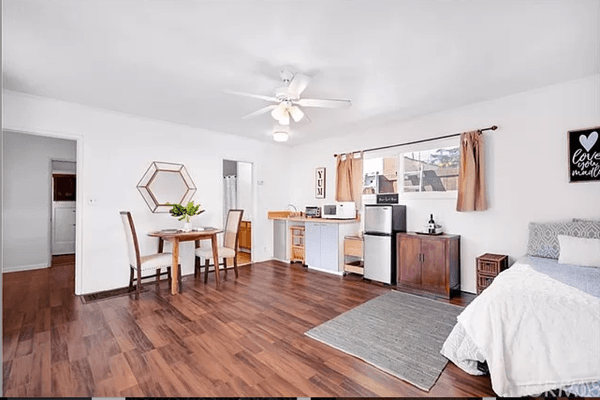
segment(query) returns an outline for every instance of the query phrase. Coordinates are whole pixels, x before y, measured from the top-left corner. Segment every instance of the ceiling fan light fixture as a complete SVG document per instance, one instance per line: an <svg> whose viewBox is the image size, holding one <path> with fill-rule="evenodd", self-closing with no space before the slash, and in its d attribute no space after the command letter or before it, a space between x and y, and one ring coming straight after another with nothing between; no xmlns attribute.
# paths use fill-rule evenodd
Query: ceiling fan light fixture
<svg viewBox="0 0 600 400"><path fill-rule="evenodd" d="M289 112L296 123L303 119L304 115L304 113L300 108L296 106L293 106L289 108Z"/></svg>
<svg viewBox="0 0 600 400"><path fill-rule="evenodd" d="M278 142L284 142L288 141L289 137L289 133L288 133L284 131L277 131L273 132L273 139Z"/></svg>
<svg viewBox="0 0 600 400"><path fill-rule="evenodd" d="M285 112L283 116L278 120L281 125L289 125L290 121L290 117L288 112Z"/></svg>

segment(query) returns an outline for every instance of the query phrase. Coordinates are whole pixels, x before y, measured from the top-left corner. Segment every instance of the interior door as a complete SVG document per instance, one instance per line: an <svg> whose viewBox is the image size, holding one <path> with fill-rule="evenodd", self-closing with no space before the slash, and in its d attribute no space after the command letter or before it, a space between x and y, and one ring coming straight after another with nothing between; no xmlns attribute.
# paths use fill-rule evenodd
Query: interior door
<svg viewBox="0 0 600 400"><path fill-rule="evenodd" d="M420 238L408 236L399 236L399 243L398 248L399 254L397 259L398 267L399 281L404 283L421 284L421 265Z"/></svg>
<svg viewBox="0 0 600 400"><path fill-rule="evenodd" d="M74 201L55 201L53 204L52 229L52 255L70 254L74 254L75 252L76 209Z"/></svg>
<svg viewBox="0 0 600 400"><path fill-rule="evenodd" d="M446 240L435 240L421 239L421 252L423 256L422 268L421 273L422 285L434 289L444 291L446 284L446 275L445 271L446 265Z"/></svg>

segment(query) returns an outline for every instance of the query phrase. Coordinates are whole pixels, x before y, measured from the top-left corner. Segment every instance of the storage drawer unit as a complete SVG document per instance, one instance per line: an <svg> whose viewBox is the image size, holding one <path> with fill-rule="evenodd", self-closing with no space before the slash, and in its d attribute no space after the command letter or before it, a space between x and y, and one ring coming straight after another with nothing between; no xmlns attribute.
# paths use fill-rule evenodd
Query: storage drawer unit
<svg viewBox="0 0 600 400"><path fill-rule="evenodd" d="M356 236L346 236L344 239L344 274L349 273L353 273L363 275L364 273L363 248L363 238Z"/></svg>
<svg viewBox="0 0 600 400"><path fill-rule="evenodd" d="M290 226L290 245L291 251L290 262L300 261L303 265L305 262L305 226Z"/></svg>
<svg viewBox="0 0 600 400"><path fill-rule="evenodd" d="M477 270L477 294L479 294L492 283L493 280L499 273L508 268L508 256L497 254L487 253L476 258Z"/></svg>

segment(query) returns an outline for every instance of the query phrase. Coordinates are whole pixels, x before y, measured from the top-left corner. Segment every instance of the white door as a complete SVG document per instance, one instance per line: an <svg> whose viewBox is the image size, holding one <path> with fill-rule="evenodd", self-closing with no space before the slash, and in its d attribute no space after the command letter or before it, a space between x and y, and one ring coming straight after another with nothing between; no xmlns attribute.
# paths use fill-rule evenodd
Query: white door
<svg viewBox="0 0 600 400"><path fill-rule="evenodd" d="M74 254L75 252L76 209L74 201L53 201L52 220L52 255L70 254Z"/></svg>

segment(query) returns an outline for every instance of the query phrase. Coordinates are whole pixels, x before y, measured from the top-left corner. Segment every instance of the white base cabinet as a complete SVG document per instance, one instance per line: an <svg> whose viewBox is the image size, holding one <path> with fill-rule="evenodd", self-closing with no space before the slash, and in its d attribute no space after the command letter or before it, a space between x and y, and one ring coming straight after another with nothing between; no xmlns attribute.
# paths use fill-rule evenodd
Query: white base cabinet
<svg viewBox="0 0 600 400"><path fill-rule="evenodd" d="M306 223L305 228L305 241L306 263L309 268L338 272L338 225L325 223Z"/></svg>
<svg viewBox="0 0 600 400"><path fill-rule="evenodd" d="M359 225L358 221L354 220L350 221L344 220L324 222L275 219L273 227L273 258L285 262L289 262L291 254L290 239L288 234L290 225L297 225L305 227L305 265L313 269L336 274L342 275L344 270L344 240L345 236L356 236L358 231Z"/></svg>
<svg viewBox="0 0 600 400"><path fill-rule="evenodd" d="M325 223L307 222L305 225L305 247L306 263L308 267L317 270L339 274L343 274L343 242L346 235L356 235L357 224L345 224Z"/></svg>

